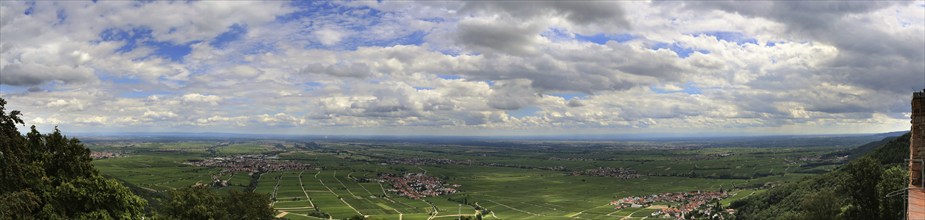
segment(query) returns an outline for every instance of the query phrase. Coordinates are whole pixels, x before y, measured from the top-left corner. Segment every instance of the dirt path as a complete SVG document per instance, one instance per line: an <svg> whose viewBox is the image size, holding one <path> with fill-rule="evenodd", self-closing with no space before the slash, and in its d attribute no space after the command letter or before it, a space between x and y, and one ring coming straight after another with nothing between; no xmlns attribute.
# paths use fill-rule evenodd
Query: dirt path
<svg viewBox="0 0 925 220"><path fill-rule="evenodd" d="M329 187L320 179L317 180L331 193L340 198L339 200L356 212L360 215L366 216L356 209L351 205L344 200L341 196L336 193ZM320 174L321 171L317 172ZM336 175L336 170L335 173ZM316 175L317 177L317 174Z"/></svg>
<svg viewBox="0 0 925 220"><path fill-rule="evenodd" d="M384 197L383 199L384 199L392 203L397 204L404 206L408 208L416 209L417 207L412 206L398 201L392 200L390 196L388 194L384 189L384 187L381 183L377 181L378 186L379 185Z"/></svg>
<svg viewBox="0 0 925 220"><path fill-rule="evenodd" d="M359 186L371 196L374 196L374 194L366 188L366 187L359 183L357 183ZM347 177L349 178L347 179L352 179L350 175L354 172L350 172L352 173L348 173Z"/></svg>
<svg viewBox="0 0 925 220"><path fill-rule="evenodd" d="M272 193L272 197L274 201L274 202L271 203L271 206L276 203L277 197L277 193L279 186L280 183L282 178L282 175L280 175L277 180L276 186L275 186L273 191Z"/></svg>
<svg viewBox="0 0 925 220"><path fill-rule="evenodd" d="M388 193L384 190L384 186L380 183L382 182L378 182L377 180L377 182L379 185L382 191L384 196L388 198L389 197Z"/></svg>
<svg viewBox="0 0 925 220"><path fill-rule="evenodd" d="M526 211L519 209L503 204L496 202L492 200L486 200L486 201L494 203L505 207L513 210L521 212L532 215L537 216L546 216L544 215L538 214Z"/></svg>
<svg viewBox="0 0 925 220"><path fill-rule="evenodd" d="M646 209L641 209L636 211L635 211L622 218L621 219L621 220L625 220L633 218L631 216L637 212L644 210Z"/></svg>
<svg viewBox="0 0 925 220"><path fill-rule="evenodd" d="M290 213L283 211L282 210L281 213L280 213L274 217L277 218L281 218L287 215L288 214Z"/></svg>
<svg viewBox="0 0 925 220"><path fill-rule="evenodd" d="M423 201L431 206L434 212L428 219L429 220L430 220L436 217L439 212L436 206L429 202L426 202L428 201L422 199L421 201Z"/></svg>
<svg viewBox="0 0 925 220"><path fill-rule="evenodd" d="M577 218L578 215L583 214L583 212L597 208L603 207L605 206L609 206L609 204L605 204L605 205L595 207L580 211L576 213L567 216L565 217L573 218Z"/></svg>
<svg viewBox="0 0 925 220"><path fill-rule="evenodd" d="M309 196L305 189L304 190L304 185L302 179L302 174L304 173L304 169L302 172L300 172L298 176L301 189L303 192L305 196L308 200L310 204L310 206L314 208L315 206L312 201L312 200Z"/></svg>
<svg viewBox="0 0 925 220"><path fill-rule="evenodd" d="M348 193L355 198L363 198L354 194L342 181L337 178L336 173L337 172L335 169L333 176L334 179L341 184Z"/></svg>

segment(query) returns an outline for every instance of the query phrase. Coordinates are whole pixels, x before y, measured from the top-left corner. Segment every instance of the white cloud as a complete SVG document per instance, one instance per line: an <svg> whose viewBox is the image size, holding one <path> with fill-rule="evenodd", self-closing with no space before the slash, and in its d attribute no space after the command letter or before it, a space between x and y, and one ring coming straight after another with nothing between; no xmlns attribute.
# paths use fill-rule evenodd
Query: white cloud
<svg viewBox="0 0 925 220"><path fill-rule="evenodd" d="M347 34L341 31L337 30L333 28L324 28L314 32L315 36L319 39L320 42L325 45L334 45L340 42L344 38L345 38Z"/></svg>
<svg viewBox="0 0 925 220"><path fill-rule="evenodd" d="M212 105L216 105L223 100L219 97L215 95L204 95L197 93L190 93L182 96L181 99L183 102L190 103L206 103Z"/></svg>
<svg viewBox="0 0 925 220"><path fill-rule="evenodd" d="M285 2L57 2L38 2L27 16L28 3L5 1L0 2L0 95L11 103L9 108L24 110L26 119L41 126L71 126L79 130L148 131L180 129L250 132L358 131L468 132L499 131L490 133L593 130L607 132L689 132L693 131L807 133L871 132L907 129L908 92L924 85L925 61L925 10L920 3L815 3L771 2L756 4L704 2L546 2L535 4L505 2L337 2L340 11L301 12ZM118 50L131 40L102 41L103 31L130 29L150 30L150 37L137 39L133 51ZM179 60L167 59L153 42L190 46L192 51ZM209 44L234 24L247 30L237 39L222 47ZM576 39L579 35L615 37L607 43L595 43ZM798 3L798 10L765 10L791 7Z"/></svg>

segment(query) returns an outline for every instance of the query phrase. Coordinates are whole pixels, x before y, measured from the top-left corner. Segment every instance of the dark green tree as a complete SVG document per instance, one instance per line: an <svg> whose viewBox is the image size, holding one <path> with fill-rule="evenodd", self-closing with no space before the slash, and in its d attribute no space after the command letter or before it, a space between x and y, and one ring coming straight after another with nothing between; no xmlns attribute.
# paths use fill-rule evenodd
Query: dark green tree
<svg viewBox="0 0 925 220"><path fill-rule="evenodd" d="M884 171L881 177L881 181L877 184L877 189L880 196L880 219L901 219L904 214L905 208L903 193L895 196L887 197L887 195L898 190L903 190L906 186L908 178L908 171L901 166L894 166Z"/></svg>
<svg viewBox="0 0 925 220"><path fill-rule="evenodd" d="M195 186L193 187L181 188L170 191L168 201L164 203L161 212L168 217L178 219L225 219L228 215L225 208L221 207L222 199L217 193L203 186Z"/></svg>
<svg viewBox="0 0 925 220"><path fill-rule="evenodd" d="M236 219L272 219L274 215L274 211L270 205L270 200L268 195L251 192L242 192L235 190L230 190L222 206L228 210L228 213Z"/></svg>
<svg viewBox="0 0 925 220"><path fill-rule="evenodd" d="M842 184L844 190L850 196L850 208L845 212L847 219L877 219L880 217L878 211L880 208L880 200L877 186L881 178L883 169L877 161L869 157L863 157L844 166L844 170L848 173Z"/></svg>
<svg viewBox="0 0 925 220"><path fill-rule="evenodd" d="M160 211L165 217L175 219L274 219L274 212L270 205L270 201L269 196L252 192L241 192L236 190L232 190L222 196L219 192L210 189L205 186L193 186L186 188L182 188L169 191L169 195L168 200Z"/></svg>
<svg viewBox="0 0 925 220"><path fill-rule="evenodd" d="M840 209L843 203L836 194L835 192L829 189L822 189L822 190L805 196L800 204L803 210L802 215L802 219L813 220L831 220L836 219L836 216L840 213Z"/></svg>
<svg viewBox="0 0 925 220"><path fill-rule="evenodd" d="M11 111L8 115L5 110L6 101L0 97L0 202L0 219L137 219L143 216L146 201L135 195L127 188L117 181L102 177L92 165L88 150L75 138L68 139L56 128L52 134L40 134L33 125L30 132L24 136L18 131L17 124L24 125L19 111Z"/></svg>

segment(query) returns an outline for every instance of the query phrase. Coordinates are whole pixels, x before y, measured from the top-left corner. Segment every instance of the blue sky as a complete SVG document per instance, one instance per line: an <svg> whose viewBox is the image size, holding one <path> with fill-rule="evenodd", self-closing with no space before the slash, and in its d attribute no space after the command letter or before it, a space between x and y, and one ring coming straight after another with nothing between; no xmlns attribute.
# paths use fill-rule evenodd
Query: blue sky
<svg viewBox="0 0 925 220"><path fill-rule="evenodd" d="M46 130L55 126L80 132L137 131L173 131L311 134L479 135L582 134L780 134L885 132L908 129L908 94L925 86L925 4L921 1L852 5L858 10L842 11L844 2L811 2L826 11L794 9L792 2L769 2L763 5L740 3L720 5L709 2L532 2L270 1L80 2L0 1L0 96L11 102L8 108L24 110L28 122Z"/></svg>

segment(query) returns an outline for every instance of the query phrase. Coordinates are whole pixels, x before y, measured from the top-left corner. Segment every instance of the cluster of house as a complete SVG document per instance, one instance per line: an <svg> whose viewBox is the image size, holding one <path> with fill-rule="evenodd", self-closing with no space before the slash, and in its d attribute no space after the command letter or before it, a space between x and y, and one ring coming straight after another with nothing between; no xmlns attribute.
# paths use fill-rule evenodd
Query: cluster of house
<svg viewBox="0 0 925 220"><path fill-rule="evenodd" d="M441 158L437 159L433 158L397 158L388 160L383 163L390 164L419 165L471 165L473 161L469 160L459 161L449 159Z"/></svg>
<svg viewBox="0 0 925 220"><path fill-rule="evenodd" d="M625 168L599 167L594 169L588 169L581 171L572 171L570 174L574 176L589 176L610 177L614 177L624 179L631 179L640 177L636 170Z"/></svg>
<svg viewBox="0 0 925 220"><path fill-rule="evenodd" d="M589 158L575 157L567 157L563 158L559 157L549 157L548 160L561 161L592 161L594 160Z"/></svg>
<svg viewBox="0 0 925 220"><path fill-rule="evenodd" d="M727 192L723 191L696 191L692 192L666 193L643 196L635 196L622 198L609 203L617 209L648 207L655 203L665 203L676 204L657 210L650 215L653 217L664 218L685 219L685 216L690 216L695 213L698 216L710 216L722 214L720 212L732 212L732 210L722 210L722 207L717 207L718 203L716 202L732 195Z"/></svg>
<svg viewBox="0 0 925 220"><path fill-rule="evenodd" d="M283 171L290 170L303 170L310 169L311 165L295 161L280 160L275 156L257 154L255 155L242 155L226 157L218 157L202 160L190 160L185 163L195 166L223 168L221 172L247 172L250 174L261 172Z"/></svg>
<svg viewBox="0 0 925 220"><path fill-rule="evenodd" d="M397 158L383 161L379 165L394 165L398 164L407 165L454 165L477 166L503 167L527 169L534 169L558 171L567 171L568 169L563 166L540 166L540 167L528 165L512 164L489 162L476 162L469 160L455 160L442 158L438 159L432 158Z"/></svg>
<svg viewBox="0 0 925 220"><path fill-rule="evenodd" d="M115 152L99 151L91 151L90 153L90 157L93 159L103 159L108 158L123 157L124 155L125 154Z"/></svg>
<svg viewBox="0 0 925 220"><path fill-rule="evenodd" d="M380 175L380 182L391 184L393 188L388 190L399 195L413 199L421 199L430 196L435 196L451 194L458 192L455 188L461 186L457 184L449 185L444 183L438 178L432 177L422 173L405 173L407 174L400 175L384 174Z"/></svg>

